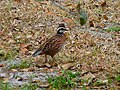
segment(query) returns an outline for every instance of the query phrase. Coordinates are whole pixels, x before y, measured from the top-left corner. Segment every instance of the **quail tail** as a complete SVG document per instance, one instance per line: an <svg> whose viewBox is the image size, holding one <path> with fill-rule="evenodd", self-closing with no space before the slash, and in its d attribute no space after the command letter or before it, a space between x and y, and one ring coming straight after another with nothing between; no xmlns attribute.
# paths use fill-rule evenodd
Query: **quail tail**
<svg viewBox="0 0 120 90"><path fill-rule="evenodd" d="M34 52L32 56L35 57L39 55L43 54L41 50L38 49L35 53Z"/></svg>

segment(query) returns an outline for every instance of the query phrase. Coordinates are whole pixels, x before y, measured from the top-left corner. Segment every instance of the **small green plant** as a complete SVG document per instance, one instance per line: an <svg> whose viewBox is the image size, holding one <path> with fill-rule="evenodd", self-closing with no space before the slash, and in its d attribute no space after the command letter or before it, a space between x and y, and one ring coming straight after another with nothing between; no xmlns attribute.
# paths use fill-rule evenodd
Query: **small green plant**
<svg viewBox="0 0 120 90"><path fill-rule="evenodd" d="M120 27L118 26L111 26L113 27L110 27L106 30L108 31L112 31L110 32L116 31L114 32L120 31Z"/></svg>
<svg viewBox="0 0 120 90"><path fill-rule="evenodd" d="M26 61L28 60L22 60L24 61L20 61L22 62L17 64L12 64L10 67L10 69L12 69L15 68L13 69L17 68L21 69L30 67L31 62Z"/></svg>
<svg viewBox="0 0 120 90"><path fill-rule="evenodd" d="M52 85L51 90L54 88L57 90L65 89L67 89L65 88L70 89L76 86L76 78L78 74L79 73L74 73L70 71L64 71L63 70L62 75L54 77L49 77L48 80L49 84Z"/></svg>
<svg viewBox="0 0 120 90"><path fill-rule="evenodd" d="M120 75L116 75L118 76L115 76L115 80L118 82L120 82Z"/></svg>
<svg viewBox="0 0 120 90"><path fill-rule="evenodd" d="M38 85L34 83L30 83L28 84L22 85L19 90L36 90L38 87Z"/></svg>
<svg viewBox="0 0 120 90"><path fill-rule="evenodd" d="M9 85L11 84L7 83L9 82L3 83L3 81L0 81L0 90L14 90L14 88Z"/></svg>
<svg viewBox="0 0 120 90"><path fill-rule="evenodd" d="M108 83L109 85L113 83L113 79L109 76L107 77Z"/></svg>
<svg viewBox="0 0 120 90"><path fill-rule="evenodd" d="M3 60L11 60L15 58L18 54L17 50L11 50L5 51L7 50L0 49L0 58Z"/></svg>
<svg viewBox="0 0 120 90"><path fill-rule="evenodd" d="M110 77L109 75L108 79L107 77L109 85L113 83L120 83L120 75L115 75L114 77Z"/></svg>
<svg viewBox="0 0 120 90"><path fill-rule="evenodd" d="M109 80L107 78L106 80L96 79L98 80L94 82L93 85L94 86L98 86L105 85L109 83Z"/></svg>
<svg viewBox="0 0 120 90"><path fill-rule="evenodd" d="M87 90L85 86L83 84L82 90Z"/></svg>

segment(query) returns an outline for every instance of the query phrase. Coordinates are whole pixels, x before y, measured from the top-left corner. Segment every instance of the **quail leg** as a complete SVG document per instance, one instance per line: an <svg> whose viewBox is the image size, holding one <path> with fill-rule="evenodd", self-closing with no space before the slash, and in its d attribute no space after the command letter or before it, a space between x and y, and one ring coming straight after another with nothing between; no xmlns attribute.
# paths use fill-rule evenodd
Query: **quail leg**
<svg viewBox="0 0 120 90"><path fill-rule="evenodd" d="M52 59L53 64L52 62L53 66L58 66L59 65L55 57L52 57L53 61Z"/></svg>
<svg viewBox="0 0 120 90"><path fill-rule="evenodd" d="M45 62L44 63L48 62L47 61L47 55L45 53Z"/></svg>

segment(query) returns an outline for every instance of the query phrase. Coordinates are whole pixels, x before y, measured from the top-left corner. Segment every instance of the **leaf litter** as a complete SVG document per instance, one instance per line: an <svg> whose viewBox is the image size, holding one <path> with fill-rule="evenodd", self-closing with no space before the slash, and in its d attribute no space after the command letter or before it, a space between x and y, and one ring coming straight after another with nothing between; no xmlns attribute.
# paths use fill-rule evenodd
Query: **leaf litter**
<svg viewBox="0 0 120 90"><path fill-rule="evenodd" d="M52 68L51 72L49 72L50 68L45 67L43 68L39 68L36 66L41 65L44 60L44 55L36 58L32 58L31 55L35 49L37 49L41 44L45 42L45 40L55 34L56 32L55 28L57 27L58 23L63 22L67 23L70 30L67 34L67 41L64 47L55 57L57 60L54 62L50 57L48 58L50 63L54 63L56 62L65 69L70 69L81 72L90 72L90 75L94 76L95 79L100 79L104 81L109 77L113 77L116 75L120 75L120 32L106 32L109 27L114 26L118 26L120 29L119 10L120 10L119 5L120 1L118 0L114 1L110 0L109 1L101 0L97 1L93 0L89 1L87 0L83 0L81 6L87 11L88 15L88 20L86 26L80 26L77 22L75 18L67 12L54 5L52 5L50 1L46 1L24 0L12 0L9 1L3 0L0 1L0 59L0 77L2 77L4 81L10 81L12 85L21 85L24 81L29 83L29 79L24 78L31 73L35 75L38 80L37 83L42 82L43 76L47 77L47 73L53 73L54 76L54 71L59 72L59 70L53 67ZM15 61L19 63L23 60L26 60L33 63L29 67L22 69L14 68L16 69L6 70L6 66ZM64 1L62 0L58 0L58 4L65 6L66 9L74 12L78 3L78 0L68 0ZM108 85L108 88L114 88L118 86L114 81L112 87ZM34 68L33 71L29 72L29 68ZM16 74L18 78L12 77ZM89 76L89 73L84 76ZM22 77L21 74L26 76ZM15 80L15 83L11 82ZM39 73L43 74L45 75L41 75ZM93 81L92 79L89 83ZM17 61L17 57L19 60ZM40 75L41 77L37 77ZM8 57L11 56L11 58ZM80 65L80 67L77 66ZM11 53L14 52L16 53ZM20 84L19 82L20 79Z"/></svg>

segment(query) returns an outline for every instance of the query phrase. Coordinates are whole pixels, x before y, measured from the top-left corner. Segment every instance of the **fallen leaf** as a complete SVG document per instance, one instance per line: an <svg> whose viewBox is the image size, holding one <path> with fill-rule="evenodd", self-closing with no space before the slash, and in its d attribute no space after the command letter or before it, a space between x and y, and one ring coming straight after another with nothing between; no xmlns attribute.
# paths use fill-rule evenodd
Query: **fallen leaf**
<svg viewBox="0 0 120 90"><path fill-rule="evenodd" d="M62 22L65 22L69 28L72 28L74 25L74 21L70 18L66 18L62 20L64 21Z"/></svg>
<svg viewBox="0 0 120 90"><path fill-rule="evenodd" d="M107 6L106 5L106 0L102 0L98 3L103 7Z"/></svg>
<svg viewBox="0 0 120 90"><path fill-rule="evenodd" d="M64 70L69 69L73 67L73 63L69 62L71 63L67 62L69 63L62 64L62 66L61 66Z"/></svg>
<svg viewBox="0 0 120 90"><path fill-rule="evenodd" d="M7 83L9 80L9 78L3 78L4 82L3 80L3 83Z"/></svg>
<svg viewBox="0 0 120 90"><path fill-rule="evenodd" d="M15 2L19 2L19 3L23 0L14 0Z"/></svg>
<svg viewBox="0 0 120 90"><path fill-rule="evenodd" d="M20 51L25 54L26 53L30 50L31 45L29 44L20 44Z"/></svg>
<svg viewBox="0 0 120 90"><path fill-rule="evenodd" d="M6 66L6 64L0 64L0 67L2 67Z"/></svg>
<svg viewBox="0 0 120 90"><path fill-rule="evenodd" d="M108 20L108 16L104 14L103 17L105 20Z"/></svg>
<svg viewBox="0 0 120 90"><path fill-rule="evenodd" d="M48 67L46 68L51 68L52 66L50 64L46 63L44 64L37 64L36 67L43 68Z"/></svg>
<svg viewBox="0 0 120 90"><path fill-rule="evenodd" d="M49 86L49 84L41 84L43 85L39 85L39 87L44 88L48 88ZM52 90L53 90L53 89L52 88Z"/></svg>
<svg viewBox="0 0 120 90"><path fill-rule="evenodd" d="M18 82L19 81L23 81L23 78L21 77L17 77Z"/></svg>
<svg viewBox="0 0 120 90"><path fill-rule="evenodd" d="M29 68L23 68L25 69L21 69L20 71L27 72L29 71Z"/></svg>
<svg viewBox="0 0 120 90"><path fill-rule="evenodd" d="M11 71L15 72L19 71L16 69L11 69Z"/></svg>
<svg viewBox="0 0 120 90"><path fill-rule="evenodd" d="M96 23L95 25L94 21L89 21L90 28L91 27L95 27Z"/></svg>
<svg viewBox="0 0 120 90"><path fill-rule="evenodd" d="M0 31L0 35L4 35L4 32L2 31Z"/></svg>
<svg viewBox="0 0 120 90"><path fill-rule="evenodd" d="M88 81L87 83L84 83L84 85L89 85L89 82L90 84L95 77L95 75L94 75L90 72L81 77L81 79Z"/></svg>

